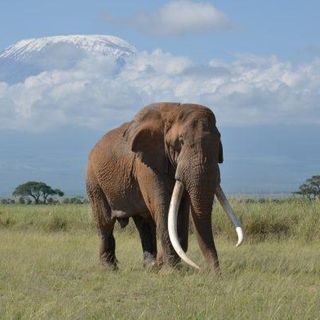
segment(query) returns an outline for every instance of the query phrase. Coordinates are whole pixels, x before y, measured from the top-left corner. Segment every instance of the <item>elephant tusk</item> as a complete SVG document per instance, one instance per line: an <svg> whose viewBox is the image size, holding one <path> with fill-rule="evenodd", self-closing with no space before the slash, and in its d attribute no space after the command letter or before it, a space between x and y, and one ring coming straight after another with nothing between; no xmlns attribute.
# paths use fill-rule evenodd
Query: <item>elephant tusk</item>
<svg viewBox="0 0 320 320"><path fill-rule="evenodd" d="M223 191L220 185L219 185L216 190L216 195L223 208L227 214L229 218L235 227L236 232L238 237L238 241L236 245L236 247L240 246L242 243L244 239L243 228L242 230L241 224L239 220L234 213L232 208Z"/></svg>
<svg viewBox="0 0 320 320"><path fill-rule="evenodd" d="M188 258L186 254L181 247L180 243L178 239L177 226L177 220L179 207L184 190L184 186L180 181L176 180L171 199L169 208L168 219L168 227L169 237L173 247L181 259L191 266L197 269L200 269L198 265L194 263L191 259Z"/></svg>

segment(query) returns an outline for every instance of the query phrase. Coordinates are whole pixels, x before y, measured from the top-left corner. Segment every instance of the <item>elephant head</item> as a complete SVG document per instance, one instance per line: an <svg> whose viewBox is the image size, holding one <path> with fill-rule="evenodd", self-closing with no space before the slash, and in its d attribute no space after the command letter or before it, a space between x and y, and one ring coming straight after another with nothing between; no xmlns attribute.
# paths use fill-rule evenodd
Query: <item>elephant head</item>
<svg viewBox="0 0 320 320"><path fill-rule="evenodd" d="M131 150L137 153L141 160L159 174L168 176L174 184L168 216L168 229L171 242L178 255L186 262L196 268L200 268L187 257L178 240L177 227L177 219L180 202L184 192L188 198L199 245L205 257L209 263L217 267L218 261L213 238L211 222L212 205L215 193L235 226L238 234L238 245L242 243L243 235L241 227L220 187L220 176L218 163L223 161L222 146L219 132L216 126L216 120L212 111L208 108L200 105L163 103L144 108L136 117L126 134L131 137Z"/></svg>

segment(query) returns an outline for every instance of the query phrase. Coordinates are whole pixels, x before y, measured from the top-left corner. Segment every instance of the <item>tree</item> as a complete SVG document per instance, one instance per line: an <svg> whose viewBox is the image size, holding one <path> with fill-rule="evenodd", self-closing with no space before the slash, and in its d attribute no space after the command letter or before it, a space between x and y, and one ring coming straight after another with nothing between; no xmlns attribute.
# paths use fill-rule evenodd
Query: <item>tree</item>
<svg viewBox="0 0 320 320"><path fill-rule="evenodd" d="M18 203L21 204L25 204L26 202L24 197L20 196L18 200Z"/></svg>
<svg viewBox="0 0 320 320"><path fill-rule="evenodd" d="M316 199L320 199L320 175L315 175L308 179L299 187L299 191L293 193L296 194L297 194L307 198L310 200Z"/></svg>
<svg viewBox="0 0 320 320"><path fill-rule="evenodd" d="M44 203L47 203L47 200L48 196L53 196L58 195L56 196L62 197L64 194L61 190L57 189L53 189L49 186L46 185L42 190L42 195Z"/></svg>
<svg viewBox="0 0 320 320"><path fill-rule="evenodd" d="M35 204L39 204L41 201L41 197L43 202L46 205L48 196L54 196L56 195L60 197L64 195L62 191L58 189L54 189L46 184L42 182L41 182L30 181L25 183L18 186L13 193L14 196L28 197L32 197L34 200Z"/></svg>

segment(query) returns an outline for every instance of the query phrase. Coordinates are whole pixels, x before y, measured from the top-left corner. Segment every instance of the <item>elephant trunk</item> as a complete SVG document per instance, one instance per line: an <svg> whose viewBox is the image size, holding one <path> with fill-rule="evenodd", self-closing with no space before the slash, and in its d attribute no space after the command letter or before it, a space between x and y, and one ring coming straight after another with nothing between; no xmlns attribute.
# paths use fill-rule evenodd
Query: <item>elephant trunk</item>
<svg viewBox="0 0 320 320"><path fill-rule="evenodd" d="M179 208L182 196L185 190L184 186L180 181L176 180L176 182L173 191L169 209L168 220L168 225L169 237L172 244L176 252L182 260L194 268L199 269L199 266L195 263L189 258L187 256L181 246L178 238L177 227L177 220ZM238 241L236 245L237 247L242 244L244 237L242 228L240 223L238 219L235 215L220 185L216 189L216 195L223 208L234 225L238 236ZM209 224L211 226L210 221Z"/></svg>
<svg viewBox="0 0 320 320"><path fill-rule="evenodd" d="M207 165L202 164L197 165L193 162L193 171L189 166L178 165L176 173L176 181L171 201L168 220L169 236L173 246L179 256L188 264L198 269L199 267L186 256L179 243L177 233L177 218L181 197L185 189L190 199L190 207L193 218L196 233L199 245L201 250L210 266L215 270L219 268L218 263L218 259L213 237L211 217L213 200L216 186L219 180L219 173L217 164Z"/></svg>
<svg viewBox="0 0 320 320"><path fill-rule="evenodd" d="M191 211L194 223L196 233L199 245L204 256L211 267L215 270L219 269L218 258L214 242L212 231L212 218L211 220L213 200L215 193L223 208L234 225L238 236L237 247L243 242L243 232L239 221L235 215L219 184L220 180L218 164L214 161L207 161L212 159L205 157L206 161L198 162L194 159L188 161L188 165L182 162L178 165L176 173L176 181L171 200L168 218L169 238L175 250L182 260L193 267L199 269L199 266L187 257L180 244L178 239L177 228L177 218L182 194L186 191L190 199Z"/></svg>
<svg viewBox="0 0 320 320"><path fill-rule="evenodd" d="M199 246L210 267L215 270L219 270L219 265L217 253L212 232L212 208L215 191L219 181L219 177L218 164L214 165L201 167L194 175L190 174L186 181L186 187L190 200L192 217Z"/></svg>

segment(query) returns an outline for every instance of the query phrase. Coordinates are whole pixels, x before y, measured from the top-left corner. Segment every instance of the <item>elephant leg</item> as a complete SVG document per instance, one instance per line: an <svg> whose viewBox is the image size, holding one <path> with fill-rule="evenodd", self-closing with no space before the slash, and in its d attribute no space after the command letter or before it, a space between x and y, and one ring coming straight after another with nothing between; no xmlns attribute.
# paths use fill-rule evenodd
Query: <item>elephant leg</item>
<svg viewBox="0 0 320 320"><path fill-rule="evenodd" d="M115 240L113 234L114 225L116 220L113 218L111 218L111 210L107 200L103 192L94 179L93 181L87 181L87 191L90 204L92 209L92 213L98 229L101 241L100 246L99 254L101 263L104 265L110 266L115 269L117 261L115 254Z"/></svg>
<svg viewBox="0 0 320 320"><path fill-rule="evenodd" d="M168 217L169 207L174 181L171 181L170 178L160 176L156 174L148 167L142 163L140 168L139 183L140 189L147 208L156 224L156 229L161 243L162 251L157 257L159 264L163 263L173 265L180 261L179 257L172 246L169 236L168 229Z"/></svg>
<svg viewBox="0 0 320 320"><path fill-rule="evenodd" d="M157 256L157 260L159 264L163 264L161 263L167 264L173 266L180 262L180 258L175 251L172 245L169 237L167 216L168 208L167 209L162 211L162 213L158 215L157 224L157 228L161 243L162 248L162 252Z"/></svg>
<svg viewBox="0 0 320 320"><path fill-rule="evenodd" d="M171 265L175 265L180 262L180 257L176 253L172 246L168 233L167 221L168 217L165 213L165 221L159 224L158 228L163 231L160 231L160 237L162 245L163 250L157 254L157 260L158 264L167 263ZM185 193L182 199L181 204L179 209L178 218L177 228L179 241L182 248L186 253L188 249L189 220L190 212L190 201L187 195Z"/></svg>
<svg viewBox="0 0 320 320"><path fill-rule="evenodd" d="M99 255L100 253L100 260L103 265L111 266L112 268L116 269L117 267L117 260L115 254L115 239L113 235L113 226L111 227L110 225L110 228L105 228L102 230L100 230L100 235L101 241Z"/></svg>
<svg viewBox="0 0 320 320"><path fill-rule="evenodd" d="M151 218L145 218L138 216L134 216L133 219L139 233L141 241L143 253L144 265L146 267L154 265L156 260L157 252L156 228L156 226L154 222Z"/></svg>

